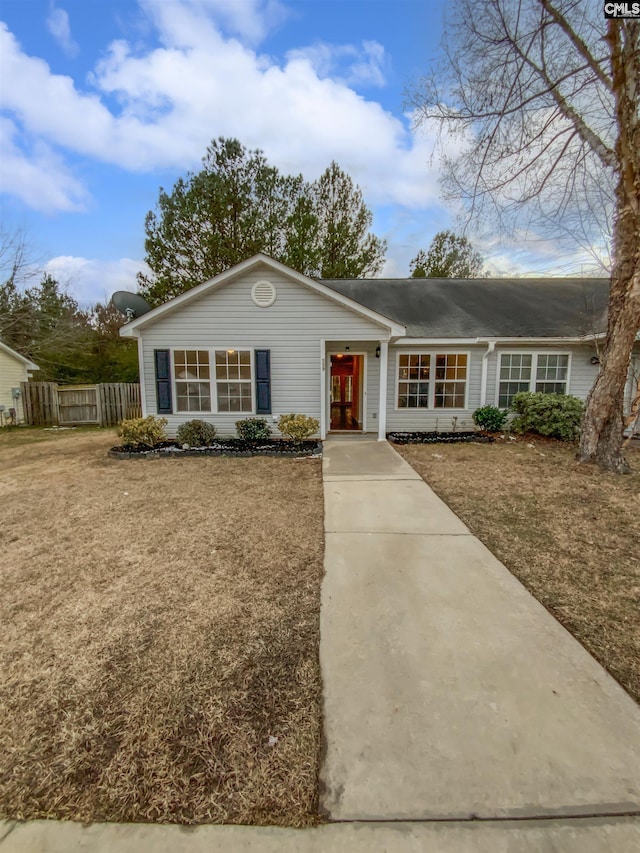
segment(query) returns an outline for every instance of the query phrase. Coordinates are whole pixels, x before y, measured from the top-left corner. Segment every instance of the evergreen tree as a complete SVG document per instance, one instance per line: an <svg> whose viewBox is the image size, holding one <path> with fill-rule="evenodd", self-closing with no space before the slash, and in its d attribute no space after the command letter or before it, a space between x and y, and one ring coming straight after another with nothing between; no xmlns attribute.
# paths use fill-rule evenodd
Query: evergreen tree
<svg viewBox="0 0 640 853"><path fill-rule="evenodd" d="M483 258L466 237L456 235L453 231L445 230L437 233L433 239L428 251L420 250L410 263L411 276L415 278L475 278L483 276Z"/></svg>
<svg viewBox="0 0 640 853"><path fill-rule="evenodd" d="M201 172L178 179L170 194L161 189L157 209L146 216L145 259L152 274L139 274L140 292L153 304L159 304L206 280L258 252L262 252L307 275L330 277L357 277L378 272L384 260L385 242L368 233L373 219L363 200L361 191L334 162L315 183L305 182L302 176L286 176L270 165L260 150L248 151L238 140L219 138L208 147Z"/></svg>
<svg viewBox="0 0 640 853"><path fill-rule="evenodd" d="M386 242L368 232L372 224L372 214L365 205L361 191L334 160L314 185L316 201L316 211L319 223L320 274L321 278L354 278L375 275L383 265Z"/></svg>

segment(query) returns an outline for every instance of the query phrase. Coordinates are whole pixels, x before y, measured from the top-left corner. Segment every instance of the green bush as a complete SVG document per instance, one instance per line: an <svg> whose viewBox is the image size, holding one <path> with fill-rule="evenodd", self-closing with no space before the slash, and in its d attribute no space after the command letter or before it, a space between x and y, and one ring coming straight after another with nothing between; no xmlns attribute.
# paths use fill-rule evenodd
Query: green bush
<svg viewBox="0 0 640 853"><path fill-rule="evenodd" d="M265 418L250 418L237 421L235 425L237 432L239 438L248 441L267 440L271 435L271 430Z"/></svg>
<svg viewBox="0 0 640 853"><path fill-rule="evenodd" d="M579 435L584 403L579 399L569 395L520 392L513 397L511 408L517 415L511 423L511 429L515 432L521 433L532 432L566 441L574 441Z"/></svg>
<svg viewBox="0 0 640 853"><path fill-rule="evenodd" d="M507 416L507 412L491 405L478 408L474 411L472 417L474 422L478 427L487 432L498 432L503 429Z"/></svg>
<svg viewBox="0 0 640 853"><path fill-rule="evenodd" d="M177 441L180 446L188 445L190 447L205 447L211 445L216 435L216 428L211 424L199 419L194 419L181 424L178 428L176 435Z"/></svg>
<svg viewBox="0 0 640 853"><path fill-rule="evenodd" d="M278 429L286 437L297 443L301 442L310 437L319 430L319 423L318 419L299 414L292 413L280 416L277 422Z"/></svg>
<svg viewBox="0 0 640 853"><path fill-rule="evenodd" d="M144 418L138 418L121 421L118 427L118 434L122 439L124 445L128 445L136 447L145 447L152 448L161 442L166 440L167 437L164 429L167 423L167 419L151 415Z"/></svg>

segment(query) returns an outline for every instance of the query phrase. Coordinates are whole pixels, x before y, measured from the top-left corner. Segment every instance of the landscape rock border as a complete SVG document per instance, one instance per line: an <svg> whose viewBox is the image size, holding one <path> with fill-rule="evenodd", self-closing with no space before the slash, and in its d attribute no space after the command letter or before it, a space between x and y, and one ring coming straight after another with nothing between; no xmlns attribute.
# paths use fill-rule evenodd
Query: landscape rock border
<svg viewBox="0 0 640 853"><path fill-rule="evenodd" d="M433 431L429 432L411 431L413 432L393 432L387 433L387 438L390 442L398 445L440 443L461 443L466 442L487 443L491 443L495 441L494 437L485 433L468 431L462 432L437 432Z"/></svg>
<svg viewBox="0 0 640 853"><path fill-rule="evenodd" d="M183 449L174 442L168 442L159 447L152 449L137 449L125 446L118 446L111 448L108 452L109 457L122 460L137 459L175 458L194 457L226 456L231 457L244 457L265 456L287 458L301 458L322 455L322 441L305 441L298 445L279 439L252 443L236 439L218 440L210 447L191 448Z"/></svg>

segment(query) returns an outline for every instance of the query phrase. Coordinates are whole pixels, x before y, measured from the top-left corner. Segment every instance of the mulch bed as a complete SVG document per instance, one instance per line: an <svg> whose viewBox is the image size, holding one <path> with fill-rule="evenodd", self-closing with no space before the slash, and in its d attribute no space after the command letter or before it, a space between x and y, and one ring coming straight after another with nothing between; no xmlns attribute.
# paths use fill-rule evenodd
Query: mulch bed
<svg viewBox="0 0 640 853"><path fill-rule="evenodd" d="M187 456L229 456L240 457L263 456L306 457L322 454L322 442L313 440L296 443L280 439L264 441L250 441L232 438L216 439L211 445L203 447L183 447L174 441L161 442L154 448L142 448L131 445L115 446L109 452L110 457L120 459L151 458L183 458Z"/></svg>
<svg viewBox="0 0 640 853"><path fill-rule="evenodd" d="M398 445L417 444L444 443L462 443L467 442L490 443L496 440L492 436L477 432L436 432L438 431L424 432L417 431L415 432L391 432L387 434L387 439L391 442Z"/></svg>

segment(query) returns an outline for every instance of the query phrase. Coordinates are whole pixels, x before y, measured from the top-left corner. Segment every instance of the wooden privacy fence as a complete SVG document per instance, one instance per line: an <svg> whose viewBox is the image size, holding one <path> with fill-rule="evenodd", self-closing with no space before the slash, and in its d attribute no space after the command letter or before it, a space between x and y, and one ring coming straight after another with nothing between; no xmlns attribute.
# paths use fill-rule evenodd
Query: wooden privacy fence
<svg viewBox="0 0 640 853"><path fill-rule="evenodd" d="M54 383L42 382L22 382L21 386L25 419L27 423L37 426L54 426L90 425L113 426L123 419L141 417L140 386L136 383L105 383L94 385L60 386Z"/></svg>

